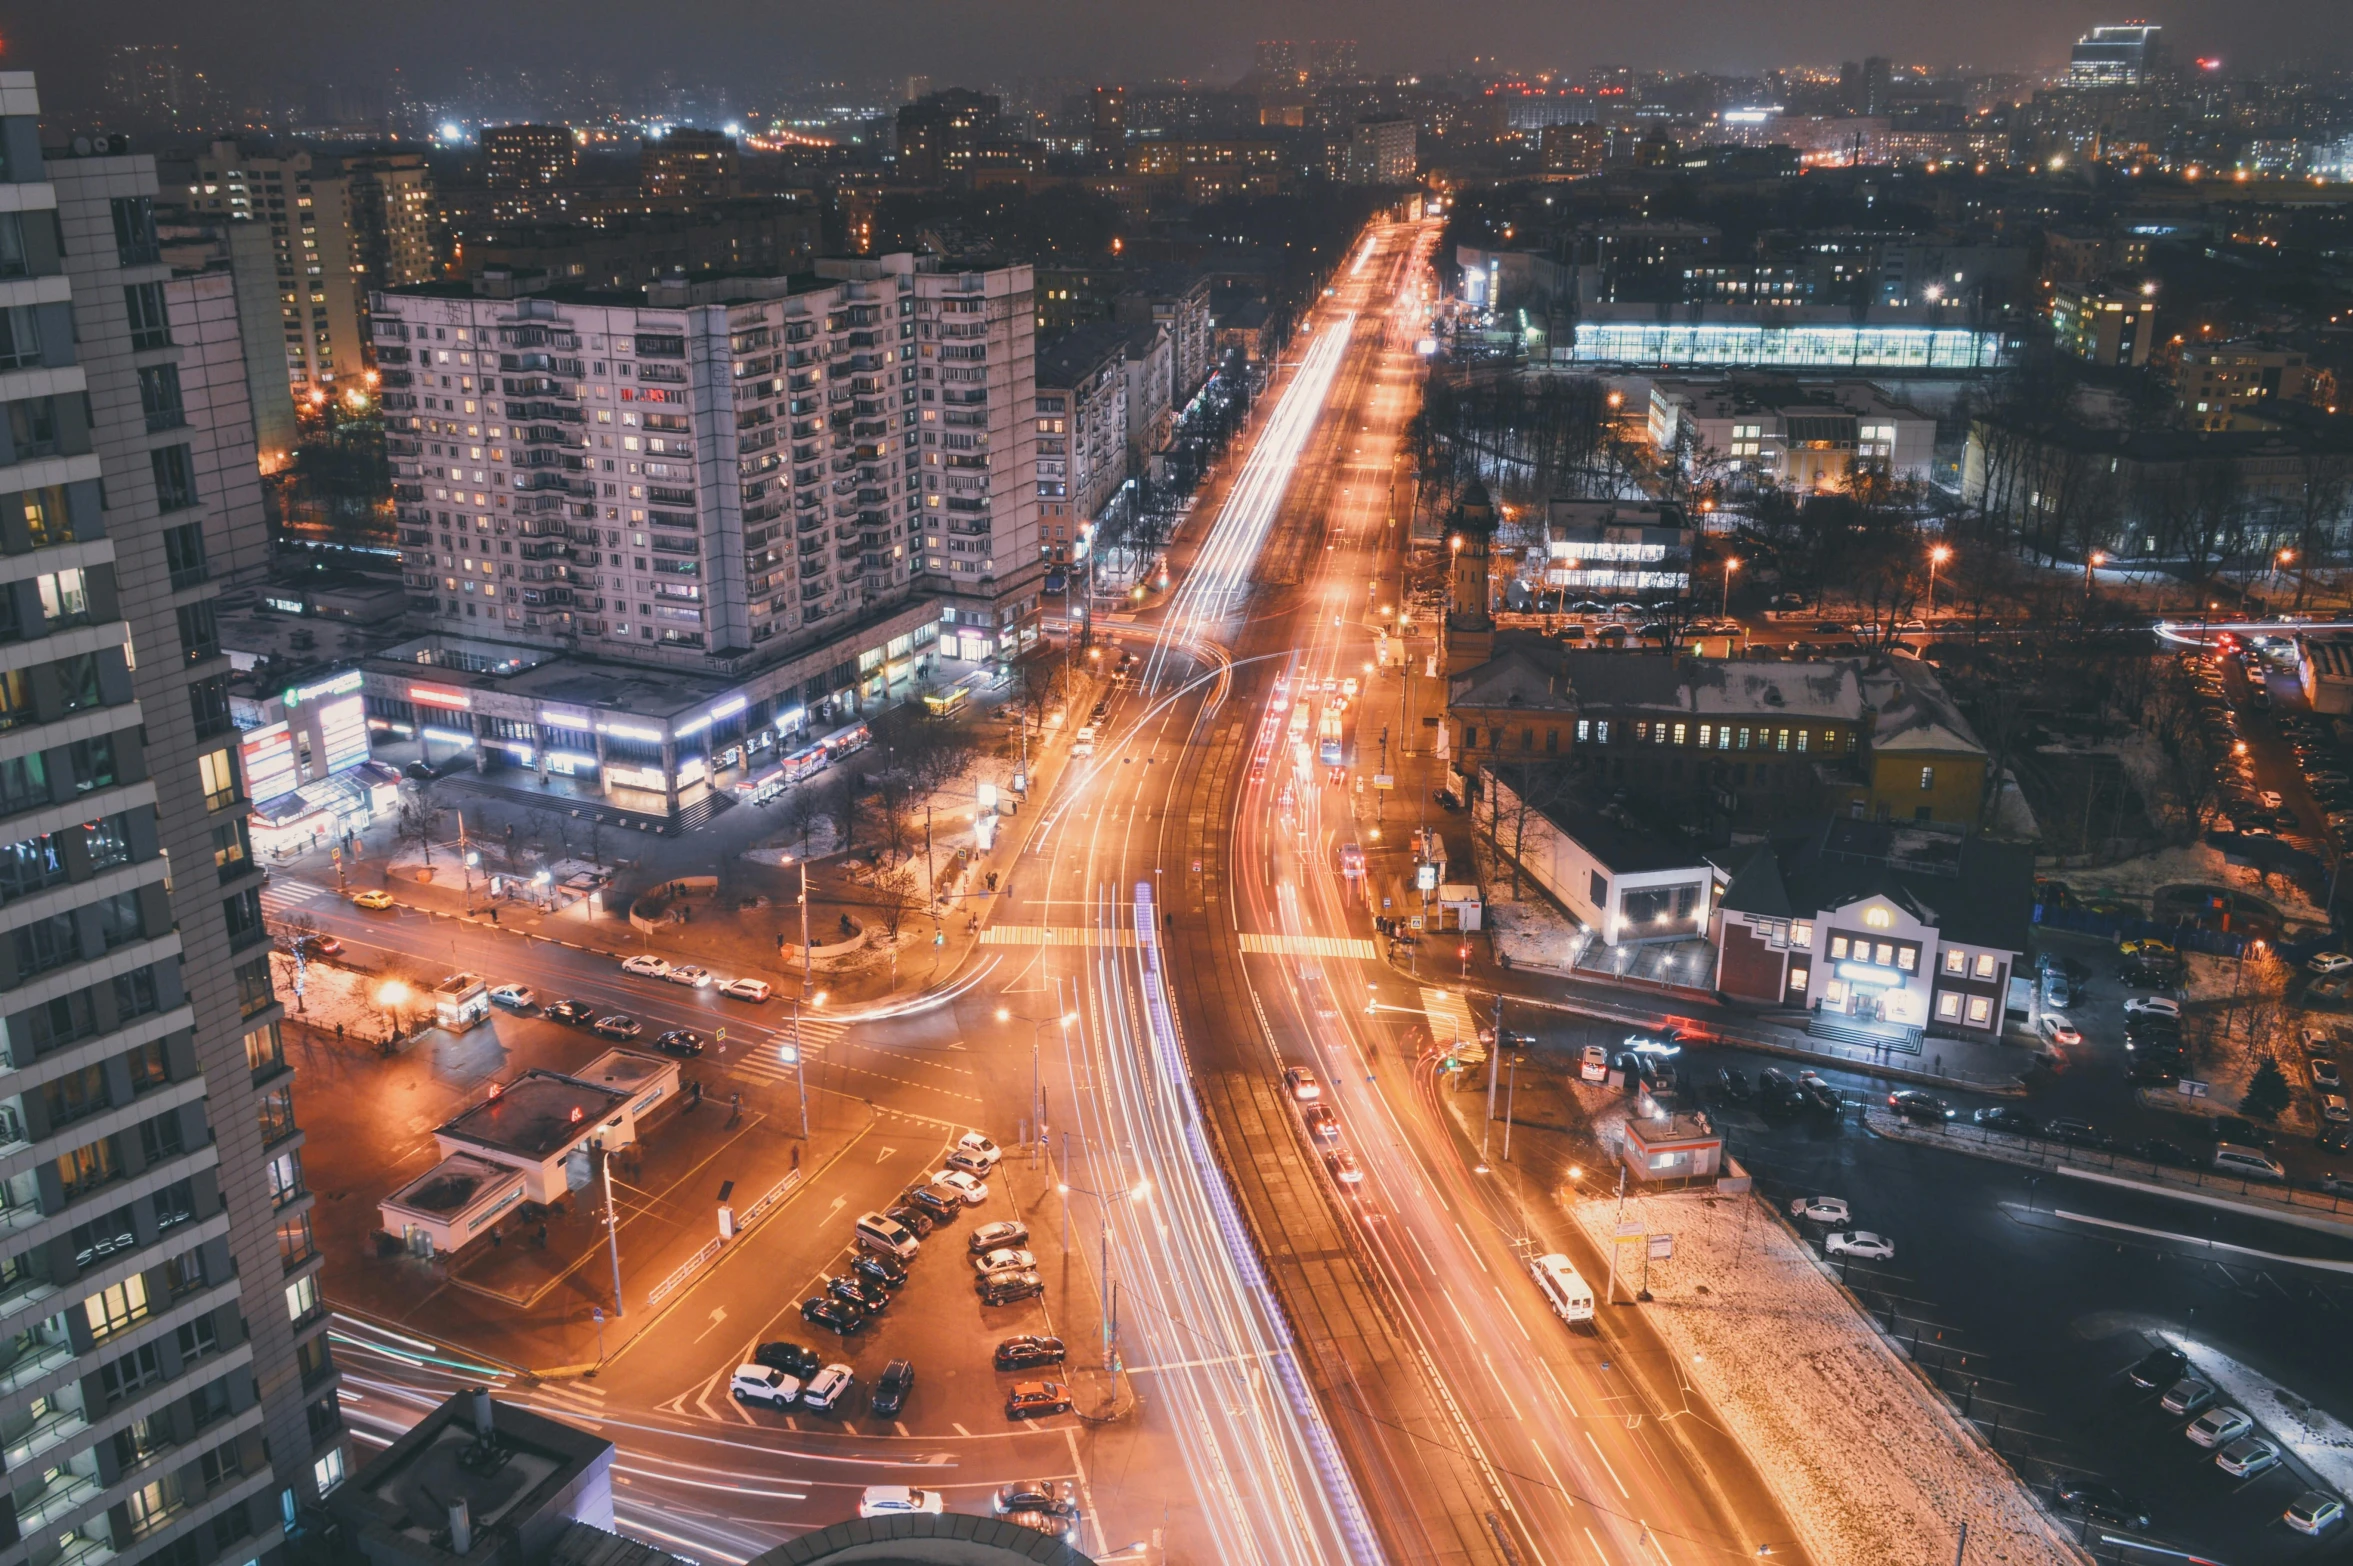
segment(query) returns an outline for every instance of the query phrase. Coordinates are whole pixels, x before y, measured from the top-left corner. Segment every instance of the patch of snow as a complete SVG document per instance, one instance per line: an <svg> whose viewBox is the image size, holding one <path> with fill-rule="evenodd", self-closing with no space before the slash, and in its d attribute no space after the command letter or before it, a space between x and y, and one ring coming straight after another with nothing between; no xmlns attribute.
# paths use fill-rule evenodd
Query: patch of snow
<svg viewBox="0 0 2353 1566"><path fill-rule="evenodd" d="M2042 1514L2026 1485L1913 1372L1779 1221L1754 1200L1678 1193L1628 1198L1623 1218L1674 1236L1674 1257L1650 1265L1651 1304L1640 1306L1677 1361L1678 1373L1705 1394L1762 1475L1818 1566L1872 1566L1951 1559L1963 1522L1973 1558L2023 1566L2086 1560ZM1617 1200L1575 1202L1569 1211L1606 1255L1621 1217ZM1619 1287L1642 1268L1638 1245L1620 1262Z"/></svg>
<svg viewBox="0 0 2353 1566"><path fill-rule="evenodd" d="M2197 1340L2175 1333L2160 1333L2188 1358L2193 1368L2220 1391L2225 1401L2244 1410L2288 1453L2340 1497L2353 1495L2353 1427L2232 1357Z"/></svg>

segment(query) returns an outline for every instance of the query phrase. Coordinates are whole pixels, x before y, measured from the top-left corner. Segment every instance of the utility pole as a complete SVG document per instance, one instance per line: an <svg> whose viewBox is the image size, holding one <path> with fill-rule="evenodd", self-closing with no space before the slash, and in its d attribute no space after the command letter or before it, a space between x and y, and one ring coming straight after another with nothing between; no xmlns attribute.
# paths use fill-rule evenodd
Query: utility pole
<svg viewBox="0 0 2353 1566"><path fill-rule="evenodd" d="M617 1211L615 1206L610 1168L612 1157L610 1149L605 1148L600 1138L597 1145L602 1170L609 1248L613 1281L614 1313L617 1320L625 1314L618 1256L617 1231Z"/></svg>
<svg viewBox="0 0 2353 1566"><path fill-rule="evenodd" d="M1506 1100L1505 1121L1506 1128L1503 1146L1503 1160L1509 1163L1512 1125L1516 1106L1516 1070L1517 1060L1515 1056L1510 1069Z"/></svg>
<svg viewBox="0 0 2353 1566"><path fill-rule="evenodd" d="M1503 1044L1503 1031L1501 1026L1502 998L1499 990L1494 1000L1493 1013L1494 1018L1493 1043L1488 1056L1490 1070L1487 1090L1486 1111L1482 1134L1481 1163L1485 1164L1491 1124L1495 1118L1499 1058Z"/></svg>

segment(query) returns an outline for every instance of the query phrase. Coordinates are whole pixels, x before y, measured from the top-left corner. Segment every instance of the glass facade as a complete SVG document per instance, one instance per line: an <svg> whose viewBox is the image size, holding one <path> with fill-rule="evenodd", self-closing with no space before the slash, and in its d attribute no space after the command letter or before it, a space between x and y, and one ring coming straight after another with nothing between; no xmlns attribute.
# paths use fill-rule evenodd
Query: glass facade
<svg viewBox="0 0 2353 1566"><path fill-rule="evenodd" d="M1695 366L1960 370L1991 369L2008 362L2001 333L1947 328L1858 325L1830 326L1774 326L1727 324L1579 323L1568 353L1573 363L1691 367Z"/></svg>

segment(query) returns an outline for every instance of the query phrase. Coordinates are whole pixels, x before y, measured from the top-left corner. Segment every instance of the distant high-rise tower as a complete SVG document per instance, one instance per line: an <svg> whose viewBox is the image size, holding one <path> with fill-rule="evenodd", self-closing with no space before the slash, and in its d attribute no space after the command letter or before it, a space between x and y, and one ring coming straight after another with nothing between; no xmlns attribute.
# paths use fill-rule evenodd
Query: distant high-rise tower
<svg viewBox="0 0 2353 1566"><path fill-rule="evenodd" d="M916 183L937 184L960 179L970 172L975 148L997 142L1003 131L1002 105L998 97L953 87L901 108L898 115L899 168L903 176Z"/></svg>
<svg viewBox="0 0 2353 1566"><path fill-rule="evenodd" d="M108 54L105 78L106 101L105 114L110 122L117 120L131 129L171 131L183 128L191 103L176 44L117 45Z"/></svg>
<svg viewBox="0 0 2353 1566"><path fill-rule="evenodd" d="M546 215L561 209L577 162L572 131L561 125L512 124L485 128L481 134L486 186L490 192L493 214L501 219L528 218Z"/></svg>
<svg viewBox="0 0 2353 1566"><path fill-rule="evenodd" d="M926 74L911 74L904 78L901 102L906 103L914 103L929 95L932 91L932 78Z"/></svg>
<svg viewBox="0 0 2353 1566"><path fill-rule="evenodd" d="M735 195L739 156L734 139L722 131L680 125L642 143L640 157L641 194L654 199L710 200Z"/></svg>
<svg viewBox="0 0 2353 1566"><path fill-rule="evenodd" d="M1090 148L1096 167L1111 172L1122 172L1126 169L1127 89L1123 86L1098 86L1093 89Z"/></svg>
<svg viewBox="0 0 2353 1566"><path fill-rule="evenodd" d="M1311 84L1322 85L1353 82L1359 74L1357 41L1352 39L1312 40L1307 47L1306 69Z"/></svg>
<svg viewBox="0 0 2353 1566"><path fill-rule="evenodd" d="M2096 27L2081 37L2072 50L2068 78L2071 85L2082 86L2138 85L2151 79L2165 64L2161 26L2138 23Z"/></svg>
<svg viewBox="0 0 2353 1566"><path fill-rule="evenodd" d="M1458 496L1448 523L1450 559L1447 613L1445 619L1445 668L1450 675L1484 664L1493 656L1495 628L1490 606L1491 580L1491 546L1498 526L1492 499L1482 482L1474 477Z"/></svg>
<svg viewBox="0 0 2353 1566"><path fill-rule="evenodd" d="M1301 68L1299 45L1291 40L1262 40L1257 43L1255 61L1257 70L1262 76L1298 78Z"/></svg>

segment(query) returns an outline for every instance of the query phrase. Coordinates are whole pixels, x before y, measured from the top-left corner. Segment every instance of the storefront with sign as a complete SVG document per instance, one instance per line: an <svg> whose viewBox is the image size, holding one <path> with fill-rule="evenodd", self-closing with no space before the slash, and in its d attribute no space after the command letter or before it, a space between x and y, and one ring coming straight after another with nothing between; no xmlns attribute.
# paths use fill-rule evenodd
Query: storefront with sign
<svg viewBox="0 0 2353 1566"><path fill-rule="evenodd" d="M249 697L239 705L241 713L261 719L241 735L241 759L252 809L252 828L257 852L281 855L328 842L365 827L390 805L394 774L369 760L369 734L361 670L348 669L285 687L262 698Z"/></svg>

